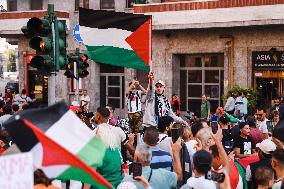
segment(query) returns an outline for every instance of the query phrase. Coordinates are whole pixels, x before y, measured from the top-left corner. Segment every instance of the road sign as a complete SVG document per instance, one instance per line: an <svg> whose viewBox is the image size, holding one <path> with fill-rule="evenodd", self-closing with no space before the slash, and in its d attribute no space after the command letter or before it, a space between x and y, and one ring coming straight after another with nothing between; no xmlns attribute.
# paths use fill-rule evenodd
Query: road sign
<svg viewBox="0 0 284 189"><path fill-rule="evenodd" d="M80 26L81 25L77 24L73 27L73 36L75 40L79 42L83 42L83 41L80 35Z"/></svg>

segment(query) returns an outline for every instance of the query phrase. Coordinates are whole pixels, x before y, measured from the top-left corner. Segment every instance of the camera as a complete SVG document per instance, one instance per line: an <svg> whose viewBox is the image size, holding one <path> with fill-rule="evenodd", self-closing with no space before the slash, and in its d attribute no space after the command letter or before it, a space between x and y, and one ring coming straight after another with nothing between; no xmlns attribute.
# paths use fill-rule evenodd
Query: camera
<svg viewBox="0 0 284 189"><path fill-rule="evenodd" d="M225 178L225 174L224 173L220 173L213 171L209 171L207 174L206 179L214 181L220 183L224 182Z"/></svg>

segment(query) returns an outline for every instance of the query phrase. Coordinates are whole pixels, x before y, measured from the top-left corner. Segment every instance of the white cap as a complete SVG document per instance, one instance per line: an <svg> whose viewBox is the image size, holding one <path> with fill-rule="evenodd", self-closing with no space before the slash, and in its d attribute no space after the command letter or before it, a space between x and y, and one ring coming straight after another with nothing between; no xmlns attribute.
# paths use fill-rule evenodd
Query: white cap
<svg viewBox="0 0 284 189"><path fill-rule="evenodd" d="M160 84L165 87L165 85L164 81L160 80L158 80L155 84L155 85Z"/></svg>
<svg viewBox="0 0 284 189"><path fill-rule="evenodd" d="M136 185L134 183L130 182L126 181L128 182L123 182L118 185L117 189L137 189Z"/></svg>
<svg viewBox="0 0 284 189"><path fill-rule="evenodd" d="M272 152L276 150L276 146L271 140L267 139L264 140L260 143L256 144L256 147L260 149L260 150L266 154L270 154Z"/></svg>

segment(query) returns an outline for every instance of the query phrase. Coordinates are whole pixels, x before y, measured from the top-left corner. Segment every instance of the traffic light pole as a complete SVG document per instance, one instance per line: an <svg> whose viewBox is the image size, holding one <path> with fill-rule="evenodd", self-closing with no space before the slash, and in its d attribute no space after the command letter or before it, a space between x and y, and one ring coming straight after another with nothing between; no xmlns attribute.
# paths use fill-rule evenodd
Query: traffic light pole
<svg viewBox="0 0 284 189"><path fill-rule="evenodd" d="M51 74L48 79L48 104L49 106L53 104L55 104L56 100L56 72L54 71L49 74ZM54 5L49 4L48 7L48 11L49 15L51 15L54 19ZM53 43L53 47L55 47L55 25L53 21L52 24L52 31ZM54 57L53 61L55 65L56 50L57 49L53 48L53 53Z"/></svg>
<svg viewBox="0 0 284 189"><path fill-rule="evenodd" d="M79 63L76 62L75 65L76 63L76 78L75 76L76 82L76 93L75 91L76 96L76 100L78 103L80 99L79 94ZM76 55L80 56L79 55L80 53L80 49L78 48L76 48L76 53L75 51Z"/></svg>

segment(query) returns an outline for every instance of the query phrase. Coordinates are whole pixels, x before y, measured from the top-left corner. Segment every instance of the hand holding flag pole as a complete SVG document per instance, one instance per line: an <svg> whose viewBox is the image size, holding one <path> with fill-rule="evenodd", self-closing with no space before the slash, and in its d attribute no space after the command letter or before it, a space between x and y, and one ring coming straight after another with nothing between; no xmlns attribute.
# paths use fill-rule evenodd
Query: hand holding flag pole
<svg viewBox="0 0 284 189"><path fill-rule="evenodd" d="M149 80L149 89L152 90L153 90L154 86L153 85L154 75L152 71L150 71L148 76Z"/></svg>

